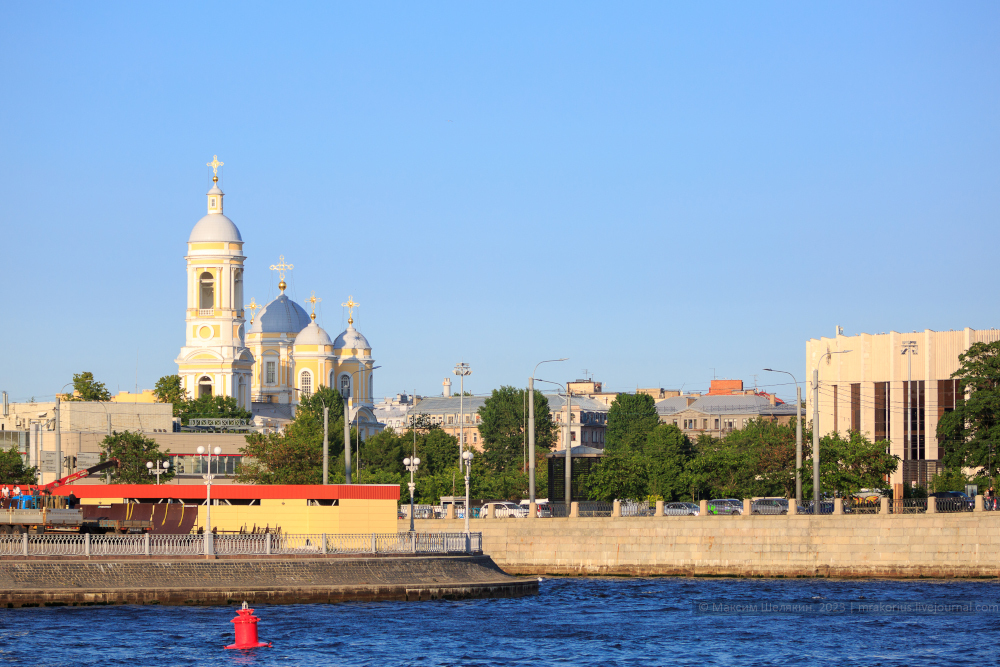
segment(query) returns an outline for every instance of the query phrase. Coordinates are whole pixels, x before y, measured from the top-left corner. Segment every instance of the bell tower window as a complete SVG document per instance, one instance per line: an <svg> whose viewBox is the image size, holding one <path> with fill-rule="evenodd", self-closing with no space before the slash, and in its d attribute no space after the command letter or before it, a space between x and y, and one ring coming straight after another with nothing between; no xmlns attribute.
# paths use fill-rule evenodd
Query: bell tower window
<svg viewBox="0 0 1000 667"><path fill-rule="evenodd" d="M206 271L201 274L200 279L200 309L214 309L214 277L210 272Z"/></svg>
<svg viewBox="0 0 1000 667"><path fill-rule="evenodd" d="M310 372L306 370L301 373L300 380L300 386L301 394L305 397L311 396L312 390L312 377Z"/></svg>
<svg viewBox="0 0 1000 667"><path fill-rule="evenodd" d="M342 397L346 399L351 396L350 385L350 377L346 374L341 377L340 386L340 392Z"/></svg>
<svg viewBox="0 0 1000 667"><path fill-rule="evenodd" d="M213 394L212 387L212 380L207 376L202 376L199 380L199 397L209 396L210 398Z"/></svg>

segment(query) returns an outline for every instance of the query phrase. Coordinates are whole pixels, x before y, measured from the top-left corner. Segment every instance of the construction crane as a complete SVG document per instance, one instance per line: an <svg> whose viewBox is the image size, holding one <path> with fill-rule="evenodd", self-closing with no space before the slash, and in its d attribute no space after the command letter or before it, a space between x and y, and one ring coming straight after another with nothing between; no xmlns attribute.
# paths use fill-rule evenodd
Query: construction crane
<svg viewBox="0 0 1000 667"><path fill-rule="evenodd" d="M120 463L119 459L113 457L92 467L72 474L37 487L39 492L43 494L49 494L55 489L112 467L120 467Z"/></svg>

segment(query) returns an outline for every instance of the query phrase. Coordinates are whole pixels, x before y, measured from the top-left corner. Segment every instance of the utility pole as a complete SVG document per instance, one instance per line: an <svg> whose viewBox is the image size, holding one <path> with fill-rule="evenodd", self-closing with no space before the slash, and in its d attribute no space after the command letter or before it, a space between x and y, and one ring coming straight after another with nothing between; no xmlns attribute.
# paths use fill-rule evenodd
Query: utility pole
<svg viewBox="0 0 1000 667"><path fill-rule="evenodd" d="M529 378L528 389L529 396L528 409L529 416L528 431L529 503L531 503L535 503L536 497L536 486L535 482L536 476L535 435L534 392L534 376L537 369L541 364L565 361L569 358L560 358L562 359L540 361L534 368L532 374Z"/></svg>
<svg viewBox="0 0 1000 667"><path fill-rule="evenodd" d="M343 396L344 406L344 428L345 462L345 468L346 484L352 484L352 469L351 458L350 435L350 408L349 397Z"/></svg>
<svg viewBox="0 0 1000 667"><path fill-rule="evenodd" d="M55 419L55 442L56 466L55 479L60 479L62 475L61 427L60 403L60 396L58 393L55 398L55 405L54 409Z"/></svg>
<svg viewBox="0 0 1000 667"><path fill-rule="evenodd" d="M472 373L469 363L461 362L454 368L453 373L460 377L460 421L459 425L460 435L459 439L460 451L460 470L464 469L463 466L469 465L470 459L463 458L464 446L464 377ZM469 509L467 506L466 513Z"/></svg>
<svg viewBox="0 0 1000 667"><path fill-rule="evenodd" d="M324 427L323 450L323 485L329 485L329 468L328 435L329 409L324 404Z"/></svg>

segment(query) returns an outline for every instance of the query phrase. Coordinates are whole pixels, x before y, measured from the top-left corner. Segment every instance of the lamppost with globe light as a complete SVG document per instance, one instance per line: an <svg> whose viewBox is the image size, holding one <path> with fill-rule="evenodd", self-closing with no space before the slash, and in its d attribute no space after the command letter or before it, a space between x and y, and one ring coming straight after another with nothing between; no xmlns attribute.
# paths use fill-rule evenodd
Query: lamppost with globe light
<svg viewBox="0 0 1000 667"><path fill-rule="evenodd" d="M472 451L463 451L462 456L464 461L465 483L465 509L464 513L465 523L465 529L467 540L467 549L471 551L470 516L470 476L471 464L474 456Z"/></svg>
<svg viewBox="0 0 1000 667"><path fill-rule="evenodd" d="M202 476L206 480L207 494L207 506L205 542L206 546L206 555L213 553L211 533L212 535L211 520L211 483L214 476L211 473L211 469L212 455L219 456L222 448L217 446L213 449L207 451L208 457L208 466L207 473ZM195 450L200 456L206 454L206 447L200 446Z"/></svg>
<svg viewBox="0 0 1000 667"><path fill-rule="evenodd" d="M169 471L170 465L170 461L157 461L155 469L152 461L148 461L146 464L147 469L149 469L149 474L155 475L157 479L156 484L160 485L160 475L165 474Z"/></svg>
<svg viewBox="0 0 1000 667"><path fill-rule="evenodd" d="M410 472L410 480L408 485L410 496L410 532L415 532L414 521L414 497L415 489L414 474L417 470L421 460L417 457L412 458L408 457L403 460L405 469Z"/></svg>

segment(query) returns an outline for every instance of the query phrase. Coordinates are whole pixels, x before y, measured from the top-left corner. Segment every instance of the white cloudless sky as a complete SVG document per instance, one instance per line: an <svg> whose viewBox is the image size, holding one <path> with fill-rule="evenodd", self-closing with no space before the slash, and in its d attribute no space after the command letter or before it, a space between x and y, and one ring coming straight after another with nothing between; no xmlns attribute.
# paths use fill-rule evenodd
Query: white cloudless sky
<svg viewBox="0 0 1000 667"><path fill-rule="evenodd" d="M247 296L264 303L278 294L270 267L282 255L293 264L288 294L302 303L314 291L321 299L318 321L334 336L345 328L348 294L361 304L355 323L375 348L377 397L407 391L436 395L457 361L473 365L465 388L479 394L506 383L523 386L536 361L569 356L538 375L562 382L588 372L614 391L655 386L705 391L712 377L741 378L793 398L787 377L760 371L773 366L806 378L805 342L844 326L846 333L1000 327L995 278L1000 174L1000 5L994 2L773 3L110 3L5 3L0 6L0 221L5 308L0 338L0 386L16 400L51 398L76 372L91 371L113 391L151 388L158 377L176 372L174 360L184 342L185 242L204 210L213 154L220 156L226 210L246 240Z"/></svg>

